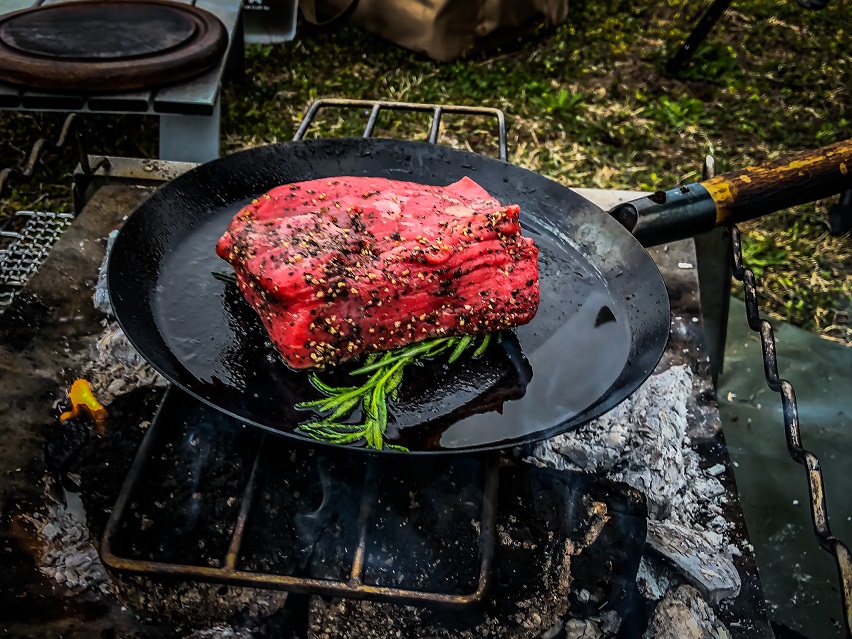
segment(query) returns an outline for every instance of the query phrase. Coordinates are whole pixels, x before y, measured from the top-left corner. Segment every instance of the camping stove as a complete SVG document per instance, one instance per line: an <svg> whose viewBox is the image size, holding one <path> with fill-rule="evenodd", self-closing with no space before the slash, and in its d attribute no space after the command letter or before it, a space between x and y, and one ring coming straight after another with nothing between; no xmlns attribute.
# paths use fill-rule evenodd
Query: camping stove
<svg viewBox="0 0 852 639"><path fill-rule="evenodd" d="M75 177L75 216L19 215L8 230L2 275L13 258L17 280L7 278L8 308L0 315L2 419L0 494L4 573L0 590L0 619L8 636L318 637L676 637L692 626L718 637L772 637L715 402L700 302L694 242L678 242L651 250L667 282L674 317L668 349L653 377L624 405L581 429L532 446L481 455L383 459L294 444L254 430L170 387L135 353L111 319L101 269L111 234L154 187L193 167L189 164L112 157L94 158L82 147ZM507 156L504 114L490 109L330 100L313 104L296 137L303 137L320 108L369 111L365 137L373 134L381 110L419 110L433 115L427 141L438 144L443 113L494 117L501 160ZM66 392L77 378L87 379L108 415L100 437L90 413L58 420L69 404ZM821 496L813 499L821 540L836 553L848 585L848 551L828 533ZM788 426L795 458L807 461L813 488L820 489L816 461L801 449L794 418ZM757 318L752 276L736 261L735 276L745 276L751 318ZM583 191L604 207L630 195ZM80 121L70 115L58 147L73 139ZM767 328L750 319L770 345ZM780 382L788 406L793 392Z"/></svg>

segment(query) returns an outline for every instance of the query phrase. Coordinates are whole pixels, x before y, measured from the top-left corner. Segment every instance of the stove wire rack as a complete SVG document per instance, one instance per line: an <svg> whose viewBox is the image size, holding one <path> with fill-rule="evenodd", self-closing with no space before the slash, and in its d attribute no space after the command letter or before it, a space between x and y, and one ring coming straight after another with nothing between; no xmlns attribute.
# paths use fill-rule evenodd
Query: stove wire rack
<svg viewBox="0 0 852 639"><path fill-rule="evenodd" d="M43 263L54 244L70 225L74 218L73 214L35 211L18 211L7 219L0 229L0 312L11 304L15 295L26 283Z"/></svg>
<svg viewBox="0 0 852 639"><path fill-rule="evenodd" d="M770 323L760 317L758 302L758 284L754 272L744 266L740 230L735 226L730 226L732 276L743 283L748 327L760 336L766 381L769 388L779 394L783 410L786 441L791 458L805 469L810 499L810 507L814 533L820 546L834 557L838 569L844 628L848 637L852 638L852 554L847 546L831 533L821 465L817 457L804 448L794 388L790 382L779 376L774 332ZM320 110L325 108L370 109L369 117L363 133L364 138L372 136L381 110L432 113L428 139L430 143L437 143L442 115L447 113L496 117L498 125L500 160L507 161L506 125L503 111L489 108L363 100L328 99L314 101L293 138L298 140L303 138ZM0 171L0 199L5 196L8 185L13 181L26 181L33 177L37 163L46 151L56 152L69 145L73 137L79 161L78 170L90 177L101 168L109 166L109 158L90 156L87 151L83 123L75 113L67 117L57 140L40 139L32 146L23 170L8 168ZM15 277L10 277L10 286L20 288L46 257L52 244L70 223L70 219L33 216L23 221L24 230L5 231L3 236L11 239L16 251L26 251L27 269L15 271ZM16 254L7 248L0 255L0 273L5 273ZM705 164L705 173L713 174L712 157ZM39 233L35 225L54 226ZM0 297L0 313L5 307Z"/></svg>

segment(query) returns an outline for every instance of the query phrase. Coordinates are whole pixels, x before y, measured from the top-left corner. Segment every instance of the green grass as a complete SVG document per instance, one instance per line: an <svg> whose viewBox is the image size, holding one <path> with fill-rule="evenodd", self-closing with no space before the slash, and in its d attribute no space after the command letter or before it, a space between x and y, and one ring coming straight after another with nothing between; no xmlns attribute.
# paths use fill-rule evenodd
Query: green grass
<svg viewBox="0 0 852 639"><path fill-rule="evenodd" d="M664 61L695 21L695 3L635 3L622 0L571 0L568 22L552 31L534 34L504 49L441 65L348 26L321 32L300 23L298 40L284 45L248 48L246 77L228 83L223 96L223 152L291 138L309 103L320 97L347 97L492 106L507 112L511 160L570 186L640 189L666 188L698 178L703 155L714 154L722 171L852 137L852 1L834 0L825 11L807 12L793 2L762 0L735 3L679 77L669 77L663 70ZM744 224L746 257L766 278L763 310L828 337L852 344L850 238L827 235L826 201ZM113 154L153 156L156 152L156 121L142 117L92 118L92 147ZM1 114L0 167L21 160L21 146L40 131L56 131L60 115ZM486 120L470 123L447 117L441 143L488 153L496 150L494 127ZM67 190L53 186L68 177L49 169L44 182L17 189L6 207L67 206ZM379 135L426 136L424 117L387 117L380 120ZM311 135L358 135L367 117L353 124L332 112Z"/></svg>

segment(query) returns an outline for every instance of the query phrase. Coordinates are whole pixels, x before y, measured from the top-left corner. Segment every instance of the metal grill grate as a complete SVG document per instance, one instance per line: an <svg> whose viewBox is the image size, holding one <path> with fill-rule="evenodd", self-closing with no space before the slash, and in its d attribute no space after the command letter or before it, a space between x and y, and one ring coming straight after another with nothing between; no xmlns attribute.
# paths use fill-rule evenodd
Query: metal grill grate
<svg viewBox="0 0 852 639"><path fill-rule="evenodd" d="M505 118L503 112L497 109L485 107L466 107L462 106L396 102L341 99L326 99L316 101L312 104L294 136L294 140L302 139L316 116L319 110L326 107L350 109L358 109L369 108L371 112L363 133L364 138L372 137L381 110L428 113L432 113L428 142L432 144L437 144L441 121L443 114L476 115L496 118L498 128L499 159L507 162L507 140Z"/></svg>
<svg viewBox="0 0 852 639"><path fill-rule="evenodd" d="M159 425L167 398L154 420L139 451L111 515L103 539L101 556L107 565L119 571L150 576L179 576L183 578L308 593L412 603L436 603L447 606L464 606L481 600L487 588L494 556L496 510L495 506L498 481L498 469L496 458L490 457L481 485L483 498L480 522L478 579L474 590L462 594L381 586L364 579L366 544L375 532L367 525L379 506L376 467L372 462L368 466L358 520L358 536L350 572L345 580L320 579L250 570L240 566L239 557L249 526L250 513L256 500L255 491L259 475L263 474L261 458L264 445L260 445L250 478L242 496L241 507L223 567L210 567L131 558L119 550L116 541L121 524L129 515L129 501L138 488L142 474L152 455L150 448L158 430L166 427ZM355 108L370 108L370 116L362 136L371 137L381 109L401 111L432 113L428 142L437 144L441 118L443 113L479 115L495 118L497 125L500 159L506 161L507 151L505 119L501 111L490 108L341 100L321 100L313 103L293 138L302 139L319 110L324 107ZM170 389L170 396L180 395L178 391Z"/></svg>
<svg viewBox="0 0 852 639"><path fill-rule="evenodd" d="M358 503L353 544L340 543L348 571L339 578L307 576L292 566L286 571L257 567L251 539L264 532L263 525L254 521L252 513L263 509L262 486L272 481L280 482L287 471L279 465L285 456L261 435L244 453L239 445L226 452L207 441L203 446L211 456L228 455L232 462L239 458L241 467L252 467L240 498L237 485L228 501L236 497L240 504L223 563L219 565L204 565L195 558L183 557L181 562L163 559L163 552L156 552L157 558L133 556L132 544L127 543L128 530L135 531L139 525L135 502L144 491L144 476L163 471L151 470L159 461L175 456L174 432L182 434L187 425L219 420L210 430L219 433L243 431L241 423L209 410L179 390L170 387L143 439L109 519L102 539L101 558L108 567L120 572L157 578L173 578L350 598L367 598L401 603L464 606L481 601L489 584L495 548L496 508L499 466L497 456L479 457L481 472L478 485L481 505L478 522L479 537L473 556L478 556L478 576L472 589L465 593L388 586L367 573L368 544L381 538L382 526L377 524L376 515L381 509L380 470L375 459L368 459L363 476L351 481ZM301 448L290 449L290 468L309 466ZM275 548L275 556L298 555L297 548ZM284 514L276 516L276 525L286 527ZM272 504L276 513L281 506ZM228 528L231 521L221 521Z"/></svg>
<svg viewBox="0 0 852 639"><path fill-rule="evenodd" d="M24 286L44 261L55 243L70 225L74 218L73 214L63 213L20 211L12 216L0 231L0 311L4 310L12 301L17 291Z"/></svg>

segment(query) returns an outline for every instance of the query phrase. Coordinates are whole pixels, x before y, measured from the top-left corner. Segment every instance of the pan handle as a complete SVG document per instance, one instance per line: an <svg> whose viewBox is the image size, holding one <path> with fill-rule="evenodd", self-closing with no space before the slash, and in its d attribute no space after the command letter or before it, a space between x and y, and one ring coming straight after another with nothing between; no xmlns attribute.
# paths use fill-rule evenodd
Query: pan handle
<svg viewBox="0 0 852 639"><path fill-rule="evenodd" d="M649 196L619 205L610 210L610 214L626 227L646 246L654 245L686 238L706 232L718 225L730 224L748 220L797 205L835 195L852 188L852 139L822 148L787 157L765 164L719 175L699 183L688 184L668 191L659 191Z"/></svg>

